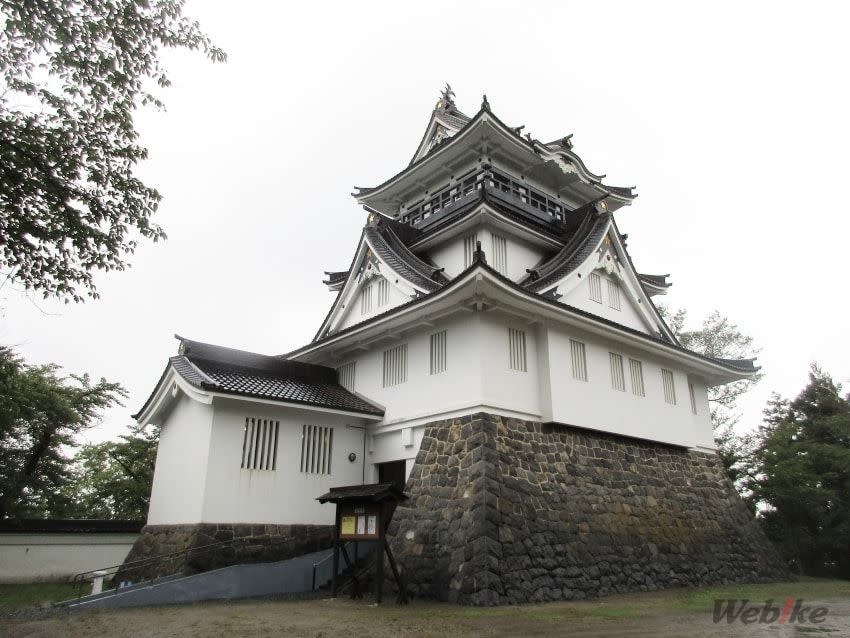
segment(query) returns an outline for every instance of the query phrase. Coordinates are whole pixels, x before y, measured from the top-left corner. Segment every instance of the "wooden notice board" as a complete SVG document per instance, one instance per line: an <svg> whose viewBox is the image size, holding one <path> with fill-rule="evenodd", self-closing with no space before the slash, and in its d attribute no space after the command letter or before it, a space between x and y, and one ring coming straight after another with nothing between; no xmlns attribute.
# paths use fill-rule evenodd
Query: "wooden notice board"
<svg viewBox="0 0 850 638"><path fill-rule="evenodd" d="M363 504L340 504L337 513L338 519L337 524L338 536L339 540L377 540L381 538L381 524L382 512L379 504L367 503Z"/></svg>

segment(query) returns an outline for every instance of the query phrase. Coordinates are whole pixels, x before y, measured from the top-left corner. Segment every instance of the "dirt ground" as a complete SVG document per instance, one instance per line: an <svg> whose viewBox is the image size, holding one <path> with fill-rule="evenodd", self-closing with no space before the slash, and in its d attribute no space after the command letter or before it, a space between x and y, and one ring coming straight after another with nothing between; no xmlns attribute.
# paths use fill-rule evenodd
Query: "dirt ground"
<svg viewBox="0 0 850 638"><path fill-rule="evenodd" d="M598 601L542 604L492 608L472 608L440 603L416 602L402 607L389 602L377 607L366 601L343 599L247 601L56 614L38 619L0 619L0 636L28 638L152 637L240 637L303 636L312 638L338 636L368 636L372 638L418 636L520 636L524 637L568 635L588 638L606 636L697 636L701 638L716 638L729 636L770 637L813 635L850 636L850 597L831 598L822 602L830 610L824 622L816 625L768 625L713 622L709 604L702 600L692 609L686 604L672 604L669 592L612 596Z"/></svg>

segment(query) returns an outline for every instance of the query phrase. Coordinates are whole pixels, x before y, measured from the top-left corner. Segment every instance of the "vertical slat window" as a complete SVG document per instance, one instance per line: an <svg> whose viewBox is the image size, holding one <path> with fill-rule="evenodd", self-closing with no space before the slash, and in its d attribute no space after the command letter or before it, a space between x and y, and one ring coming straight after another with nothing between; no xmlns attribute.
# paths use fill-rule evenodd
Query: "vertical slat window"
<svg viewBox="0 0 850 638"><path fill-rule="evenodd" d="M430 375L438 374L445 371L447 367L447 331L443 331L430 335Z"/></svg>
<svg viewBox="0 0 850 638"><path fill-rule="evenodd" d="M586 351L585 344L576 340L570 339L571 354L572 374L574 379L587 382L588 378L587 372Z"/></svg>
<svg viewBox="0 0 850 638"><path fill-rule="evenodd" d="M495 234L491 234L492 240L492 257L490 261L493 268L502 275L507 275L507 243L505 238Z"/></svg>
<svg viewBox="0 0 850 638"><path fill-rule="evenodd" d="M616 353L609 353L609 357L611 377L611 385L614 390L625 392L625 381L624 374L623 359L621 355Z"/></svg>
<svg viewBox="0 0 850 638"><path fill-rule="evenodd" d="M661 369L663 389L665 402L674 405L677 403L674 381L674 377L672 371L665 369Z"/></svg>
<svg viewBox="0 0 850 638"><path fill-rule="evenodd" d="M510 328L508 329L509 343L509 359L510 369L525 372L527 371L526 342L526 332Z"/></svg>
<svg viewBox="0 0 850 638"><path fill-rule="evenodd" d="M463 248L464 252L464 268L468 267L472 264L477 245L477 234L475 233L469 235L464 238Z"/></svg>
<svg viewBox="0 0 850 638"><path fill-rule="evenodd" d="M610 279L607 280L608 292L608 304L612 309L621 310L620 286L618 282Z"/></svg>
<svg viewBox="0 0 850 638"><path fill-rule="evenodd" d="M372 285L370 284L363 287L361 293L361 301L360 306L361 314L366 314L372 311Z"/></svg>
<svg viewBox="0 0 850 638"><path fill-rule="evenodd" d="M324 426L317 426L304 424L302 428L302 439L300 472L310 474L330 475L332 470L333 438L333 428Z"/></svg>
<svg viewBox="0 0 850 638"><path fill-rule="evenodd" d="M338 383L346 389L352 392L354 391L356 370L356 362L351 362L337 368Z"/></svg>
<svg viewBox="0 0 850 638"><path fill-rule="evenodd" d="M598 273L592 272L588 277L588 281L589 299L598 303L602 304L602 292L601 277Z"/></svg>
<svg viewBox="0 0 850 638"><path fill-rule="evenodd" d="M644 397L645 393L642 365L642 362L634 359L629 359L630 366L631 386L633 395Z"/></svg>
<svg viewBox="0 0 850 638"><path fill-rule="evenodd" d="M697 414L697 408L696 395L695 388L693 383L689 382L688 384L689 396L690 400L691 410L693 414Z"/></svg>
<svg viewBox="0 0 850 638"><path fill-rule="evenodd" d="M404 383L407 379L407 344L403 344L384 351L383 356L383 387L390 387Z"/></svg>
<svg viewBox="0 0 850 638"><path fill-rule="evenodd" d="M384 306L388 303L389 299L389 283L387 279L381 278L377 283L377 306L380 307Z"/></svg>
<svg viewBox="0 0 850 638"><path fill-rule="evenodd" d="M276 470L278 436L279 432L279 421L274 420L253 418L248 417L245 421L243 432L242 457L241 465L242 469L257 470Z"/></svg>

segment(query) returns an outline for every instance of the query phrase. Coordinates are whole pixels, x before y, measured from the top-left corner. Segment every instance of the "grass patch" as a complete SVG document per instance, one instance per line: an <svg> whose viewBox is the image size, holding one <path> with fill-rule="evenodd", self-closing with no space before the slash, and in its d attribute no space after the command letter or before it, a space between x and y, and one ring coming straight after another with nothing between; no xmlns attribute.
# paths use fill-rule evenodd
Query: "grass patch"
<svg viewBox="0 0 850 638"><path fill-rule="evenodd" d="M77 596L77 590L71 583L66 582L54 583L0 584L0 608L13 609L39 605L45 603L63 601Z"/></svg>
<svg viewBox="0 0 850 638"><path fill-rule="evenodd" d="M683 593L674 608L690 611L711 611L715 599L748 599L755 602L763 602L769 599L776 601L783 601L789 596L810 601L842 597L850 597L850 581L802 577L800 581L762 584L746 584L717 587L709 587L690 590L678 590Z"/></svg>

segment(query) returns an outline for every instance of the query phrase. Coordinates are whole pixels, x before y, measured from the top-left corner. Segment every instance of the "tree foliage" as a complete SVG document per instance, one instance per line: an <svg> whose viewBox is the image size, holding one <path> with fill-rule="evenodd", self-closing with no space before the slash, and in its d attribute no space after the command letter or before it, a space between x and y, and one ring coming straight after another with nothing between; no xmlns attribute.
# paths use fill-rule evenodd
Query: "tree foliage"
<svg viewBox="0 0 850 638"><path fill-rule="evenodd" d="M146 518L149 504L159 433L156 428L131 434L120 436L118 441L110 441L82 446L74 458L73 478L66 487L67 499L74 504L75 516L86 518L142 520Z"/></svg>
<svg viewBox="0 0 850 638"><path fill-rule="evenodd" d="M850 397L841 395L841 386L814 364L810 372L808 385L794 401L787 401L774 394L765 411L764 423L755 436L753 448L748 458L749 472L745 483L753 501L767 510L762 513L765 530L786 557L798 565L802 572L815 575L837 571L840 576L850 579Z"/></svg>
<svg viewBox="0 0 850 638"><path fill-rule="evenodd" d="M158 56L163 47L199 49L215 62L226 57L200 29L198 24L182 15L184 0L0 0L0 212L0 274L29 288L66 301L98 296L92 279L96 271L123 270L140 237L156 240L165 236L161 227L151 221L160 201L160 194L135 176L134 169L148 155L135 128L134 113L141 104L163 106L153 91L170 83Z"/></svg>
<svg viewBox="0 0 850 638"><path fill-rule="evenodd" d="M71 478L66 448L75 444L75 435L95 424L102 410L118 403L124 392L120 385L102 380L93 384L88 375L61 377L56 365L31 366L27 364L9 348L0 347L0 518L10 517L71 516L74 505L64 488Z"/></svg>

